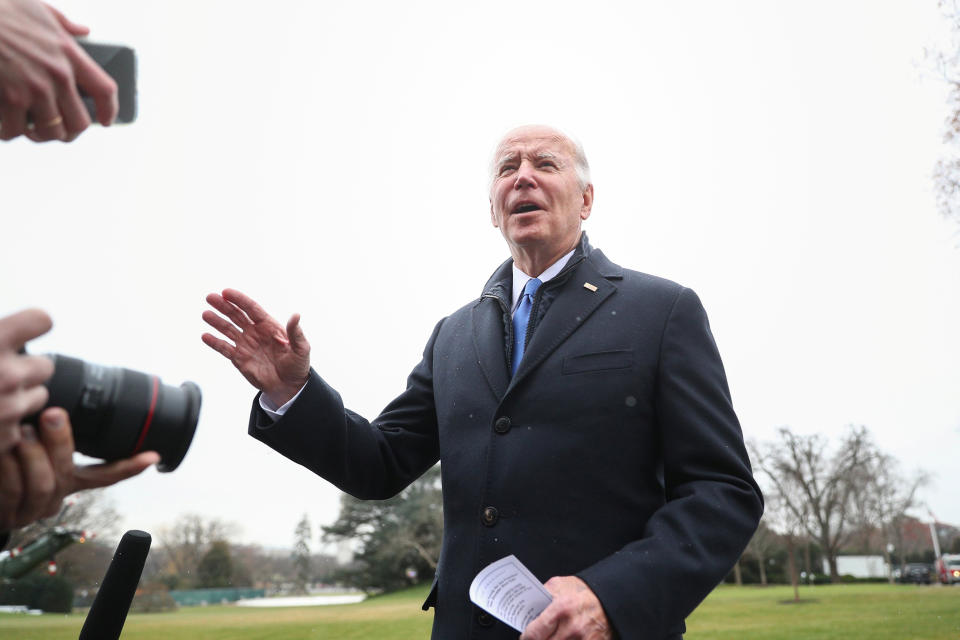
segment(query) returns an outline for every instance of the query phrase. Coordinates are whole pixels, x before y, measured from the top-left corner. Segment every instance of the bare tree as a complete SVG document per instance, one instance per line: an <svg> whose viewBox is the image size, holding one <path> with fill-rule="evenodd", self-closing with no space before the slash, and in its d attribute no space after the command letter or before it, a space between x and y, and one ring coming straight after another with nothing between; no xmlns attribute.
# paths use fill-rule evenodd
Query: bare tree
<svg viewBox="0 0 960 640"><path fill-rule="evenodd" d="M934 170L934 180L937 205L943 215L960 223L960 3L956 0L938 0L938 6L949 26L950 33L949 42L936 50L928 51L928 56L932 61L936 73L948 86L948 114L945 120L943 140L947 148L944 156L936 164Z"/></svg>
<svg viewBox="0 0 960 640"><path fill-rule="evenodd" d="M738 586L743 586L742 572L740 564L743 557L742 555L737 560L733 568L735 584Z"/></svg>
<svg viewBox="0 0 960 640"><path fill-rule="evenodd" d="M252 586L266 589L270 593L289 593L296 588L298 568L295 564L293 555L288 550L271 548L267 550L259 545L231 545L231 554L234 564L234 573L235 583L239 585L241 579ZM337 558L321 553L313 553L310 557L309 567L310 571L309 582L322 583L331 583L337 567Z"/></svg>
<svg viewBox="0 0 960 640"><path fill-rule="evenodd" d="M766 561L776 546L776 534L767 523L771 519L766 512L756 531L747 546L745 554L750 556L756 560L758 566L761 585L765 586L768 584L766 572Z"/></svg>
<svg viewBox="0 0 960 640"><path fill-rule="evenodd" d="M184 586L192 586L197 580L196 572L203 557L214 541L228 541L235 531L235 526L216 519L207 519L197 514L186 514L181 516L172 524L159 530L157 536L159 543L160 571L170 578L168 586L174 588Z"/></svg>
<svg viewBox="0 0 960 640"><path fill-rule="evenodd" d="M810 514L802 492L801 484L788 480L781 482L776 492L766 494L764 518L772 529L777 531L786 545L788 565L788 574L794 594L794 601L799 603L799 575L796 564L796 548L798 543L804 536L809 526Z"/></svg>
<svg viewBox="0 0 960 640"><path fill-rule="evenodd" d="M119 517L110 500L104 493L104 489L99 489L79 492L69 497L58 514L31 524L12 533L10 546L15 547L35 538L51 527L60 526L65 528L86 531L88 538L96 537L108 544L114 544L118 535L117 522Z"/></svg>
<svg viewBox="0 0 960 640"><path fill-rule="evenodd" d="M794 524L818 541L828 560L831 580L839 583L836 557L839 550L846 542L853 530L855 497L864 493L864 486L868 482L876 450L865 427L850 427L835 453L829 455L827 440L820 435L804 436L795 434L786 427L779 429L780 442L751 447L757 468L769 479L773 489L768 493L775 498L782 513L779 518L781 527ZM789 545L796 540L787 539Z"/></svg>
<svg viewBox="0 0 960 640"><path fill-rule="evenodd" d="M892 455L878 452L873 458L868 475L868 482L862 487L863 493L855 499L865 527L875 528L880 534L880 545L888 569L892 569L892 565L889 547L892 543L898 550L902 544L902 525L910 509L920 506L917 497L918 490L929 483L929 476L925 472L917 471L909 479L900 474L899 463ZM892 570L888 570L888 579L891 585L894 581ZM904 556L901 552L901 571L905 563Z"/></svg>
<svg viewBox="0 0 960 640"><path fill-rule="evenodd" d="M59 574L81 588L93 586L101 580L113 554L114 547L119 539L118 523L119 517L111 501L102 489L79 492L69 497L58 514L13 532L10 548L21 546L38 537L52 527L59 527L84 533L76 545L67 546L49 559L55 560Z"/></svg>

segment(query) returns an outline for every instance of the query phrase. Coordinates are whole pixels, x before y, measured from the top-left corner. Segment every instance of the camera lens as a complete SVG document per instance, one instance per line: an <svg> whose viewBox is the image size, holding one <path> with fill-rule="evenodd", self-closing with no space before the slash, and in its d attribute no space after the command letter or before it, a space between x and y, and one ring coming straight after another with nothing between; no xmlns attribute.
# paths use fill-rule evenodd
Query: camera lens
<svg viewBox="0 0 960 640"><path fill-rule="evenodd" d="M180 464L191 443L197 424L201 402L201 392L196 384L187 381L178 387L163 384L158 377L127 369L101 366L58 354L50 354L55 366L54 374L46 385L49 391L47 406L63 407L70 415L76 450L90 456L110 460L125 458L142 451L156 451L162 457L156 468L163 472L172 471Z"/></svg>

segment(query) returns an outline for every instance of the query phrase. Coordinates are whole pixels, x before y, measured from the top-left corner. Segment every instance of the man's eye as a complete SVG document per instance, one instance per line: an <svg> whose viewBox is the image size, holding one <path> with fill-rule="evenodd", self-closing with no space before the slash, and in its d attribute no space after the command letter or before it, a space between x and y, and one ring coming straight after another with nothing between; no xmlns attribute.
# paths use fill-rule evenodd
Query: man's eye
<svg viewBox="0 0 960 640"><path fill-rule="evenodd" d="M505 165L501 167L499 171L499 175L505 175L515 170L515 166L513 165Z"/></svg>
<svg viewBox="0 0 960 640"><path fill-rule="evenodd" d="M548 161L541 161L540 166L541 168L545 167L552 168L556 168L557 166L555 162L547 160Z"/></svg>

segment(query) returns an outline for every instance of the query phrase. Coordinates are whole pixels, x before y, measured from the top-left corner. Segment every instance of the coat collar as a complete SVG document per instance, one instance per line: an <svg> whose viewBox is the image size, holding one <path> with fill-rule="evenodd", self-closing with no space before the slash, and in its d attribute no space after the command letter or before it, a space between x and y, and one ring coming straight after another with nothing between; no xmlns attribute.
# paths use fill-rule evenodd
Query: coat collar
<svg viewBox="0 0 960 640"><path fill-rule="evenodd" d="M482 371L496 397L500 399L577 329L602 302L616 291L616 286L610 281L622 279L623 270L590 245L586 233L582 233L578 246L565 267L556 277L559 283L557 297L535 331L516 374L510 378L505 353L507 317L509 313L512 282L512 259L508 259L497 268L484 287L483 293L473 309L474 344ZM586 287L585 282L595 288Z"/></svg>
<svg viewBox="0 0 960 640"><path fill-rule="evenodd" d="M623 272L622 267L610 261L600 250L595 248L590 244L586 232L582 232L578 245L564 268L557 277L566 273L584 259L590 260L602 276L609 279L622 279ZM512 284L512 269L513 259L509 258L498 267L485 284L481 298L493 296L504 301L509 301Z"/></svg>

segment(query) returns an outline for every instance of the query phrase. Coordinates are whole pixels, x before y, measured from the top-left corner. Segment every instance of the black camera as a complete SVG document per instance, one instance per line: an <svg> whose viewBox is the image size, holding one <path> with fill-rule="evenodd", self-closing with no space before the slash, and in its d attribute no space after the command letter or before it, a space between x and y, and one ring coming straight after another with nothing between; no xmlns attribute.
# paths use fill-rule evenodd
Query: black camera
<svg viewBox="0 0 960 640"><path fill-rule="evenodd" d="M46 407L63 407L70 415L76 451L109 461L128 457L142 451L156 451L162 457L156 468L162 472L171 472L180 464L190 445L197 425L201 402L201 391L195 383L185 381L179 388L163 384L158 377L128 369L102 366L59 354L47 354L55 366L54 374L47 382L49 397ZM36 422L36 415L27 422Z"/></svg>

